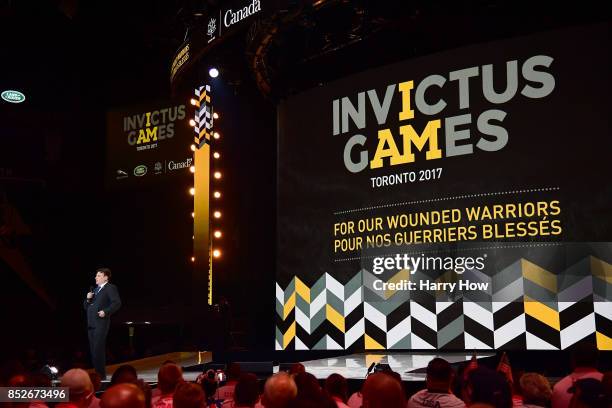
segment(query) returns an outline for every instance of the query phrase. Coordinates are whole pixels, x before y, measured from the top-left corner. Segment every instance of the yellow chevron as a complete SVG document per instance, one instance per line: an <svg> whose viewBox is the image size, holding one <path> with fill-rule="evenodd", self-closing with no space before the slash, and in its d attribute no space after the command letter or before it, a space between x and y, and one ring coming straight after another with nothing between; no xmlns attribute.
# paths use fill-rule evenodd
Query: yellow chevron
<svg viewBox="0 0 612 408"><path fill-rule="evenodd" d="M284 306L284 314L283 319L286 320L286 319L289 314L294 308L296 299L295 292L293 292L287 301Z"/></svg>
<svg viewBox="0 0 612 408"><path fill-rule="evenodd" d="M295 285L296 291L300 297L302 297L306 302L310 304L310 288L306 285L296 276L295 279Z"/></svg>
<svg viewBox="0 0 612 408"><path fill-rule="evenodd" d="M596 334L596 338L597 348L600 350L612 350L612 338L609 337L597 331Z"/></svg>
<svg viewBox="0 0 612 408"><path fill-rule="evenodd" d="M556 330L560 332L560 320L559 313L553 309L546 305L533 299L532 299L525 295L524 298L524 305L525 313Z"/></svg>
<svg viewBox="0 0 612 408"><path fill-rule="evenodd" d="M373 350L376 349L382 350L385 348L369 336L366 334L364 335L365 343L365 349Z"/></svg>
<svg viewBox="0 0 612 408"><path fill-rule="evenodd" d="M294 321L283 336L283 348L286 349L295 336L296 332L296 325L295 321Z"/></svg>
<svg viewBox="0 0 612 408"><path fill-rule="evenodd" d="M525 259L521 259L521 264L523 277L540 286L550 291L550 292L557 293L557 279L556 275Z"/></svg>
<svg viewBox="0 0 612 408"><path fill-rule="evenodd" d="M345 334L345 321L343 316L331 306L328 304L326 304L326 318L336 327Z"/></svg>
<svg viewBox="0 0 612 408"><path fill-rule="evenodd" d="M408 269L404 269L402 270L401 270L388 280L389 283L397 283L401 281L402 280L409 280L410 278L410 274ZM397 290L394 290L386 289L384 295L385 300L387 300L397 292Z"/></svg>
<svg viewBox="0 0 612 408"><path fill-rule="evenodd" d="M598 278L605 281L610 284L612 284L612 265L606 262L592 256L590 258L590 265L592 274Z"/></svg>

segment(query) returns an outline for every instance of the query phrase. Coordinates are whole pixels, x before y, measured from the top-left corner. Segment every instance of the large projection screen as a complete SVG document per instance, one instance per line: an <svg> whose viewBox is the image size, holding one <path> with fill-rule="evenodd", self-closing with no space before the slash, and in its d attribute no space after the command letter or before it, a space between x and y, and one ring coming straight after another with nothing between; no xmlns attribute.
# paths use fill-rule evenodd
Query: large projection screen
<svg viewBox="0 0 612 408"><path fill-rule="evenodd" d="M610 99L610 24L579 27L470 46L366 71L294 96L279 105L278 220L278 248L275 345L278 350L493 349L565 349L583 339L595 341L600 349L612 349L612 255Z"/></svg>

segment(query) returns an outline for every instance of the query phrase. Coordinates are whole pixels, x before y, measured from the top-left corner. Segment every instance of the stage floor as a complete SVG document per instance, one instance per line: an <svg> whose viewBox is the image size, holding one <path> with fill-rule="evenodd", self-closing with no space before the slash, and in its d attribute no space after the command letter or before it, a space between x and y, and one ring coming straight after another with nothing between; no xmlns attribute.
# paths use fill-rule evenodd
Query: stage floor
<svg viewBox="0 0 612 408"><path fill-rule="evenodd" d="M408 352L404 353L374 353L354 354L342 357L330 358L307 361L303 362L307 372L311 373L319 379L324 379L334 373L338 373L348 379L361 379L365 378L368 367L373 363L377 363L388 364L392 370L398 372L404 381L424 381L427 364L435 357L439 357L443 358L451 363L456 363L468 361L472 358L473 353L457 353ZM496 353L477 353L477 358L484 358L494 356Z"/></svg>
<svg viewBox="0 0 612 408"><path fill-rule="evenodd" d="M429 361L436 357L444 358L452 364L468 361L472 358L473 353L458 353L410 352L402 353L369 353L353 354L345 356L312 360L302 362L307 371L319 379L324 379L335 372L349 379L364 379L368 368L372 363L388 364L392 370L398 372L404 381L425 381L425 370ZM170 360L185 368L191 367L212 361L212 352L176 352L124 363L134 366L138 373L138 377L149 383L156 383L158 370L164 361ZM183 374L186 381L194 381L201 372L185 370ZM494 357L495 353L480 352L476 354L477 358ZM107 372L110 380L111 375L120 366L119 365L107 366ZM280 367L276 365L273 371L278 372Z"/></svg>
<svg viewBox="0 0 612 408"><path fill-rule="evenodd" d="M138 378L143 380L148 383L156 383L159 368L164 362L169 360L174 362L180 366L185 367L195 366L201 364L207 363L212 361L212 353L208 351L202 352L179 352L169 353L161 355L109 366L106 367L108 379L109 383L112 374L120 365L127 364L134 366L138 374ZM188 381L194 381L201 372L195 372L185 371L183 374L184 379Z"/></svg>

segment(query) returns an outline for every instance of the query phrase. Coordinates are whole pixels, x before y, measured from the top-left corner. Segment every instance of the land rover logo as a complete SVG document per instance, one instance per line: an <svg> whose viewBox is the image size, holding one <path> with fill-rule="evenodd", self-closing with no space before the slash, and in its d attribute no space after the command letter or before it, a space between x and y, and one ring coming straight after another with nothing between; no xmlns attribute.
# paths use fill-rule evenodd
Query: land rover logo
<svg viewBox="0 0 612 408"><path fill-rule="evenodd" d="M10 103L20 103L24 102L26 98L24 94L18 91L12 90L6 90L1 93L1 95L2 99Z"/></svg>
<svg viewBox="0 0 612 408"><path fill-rule="evenodd" d="M144 176L147 172L147 166L143 165L140 165L134 168L134 175L140 177L140 176Z"/></svg>

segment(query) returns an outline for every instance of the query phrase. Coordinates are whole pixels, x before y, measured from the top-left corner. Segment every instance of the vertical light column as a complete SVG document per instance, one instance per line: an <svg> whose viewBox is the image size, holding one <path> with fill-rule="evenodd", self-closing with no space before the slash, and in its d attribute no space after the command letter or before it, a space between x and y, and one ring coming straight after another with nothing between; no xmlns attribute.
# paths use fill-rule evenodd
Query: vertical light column
<svg viewBox="0 0 612 408"><path fill-rule="evenodd" d="M201 280L202 275L207 274L207 303L212 306L213 282L212 257L212 246L210 222L210 190L211 176L210 172L211 164L211 148L210 143L212 126L213 124L210 85L195 88L195 110L194 125L195 135L193 148L194 152L194 256L194 264L195 282Z"/></svg>

